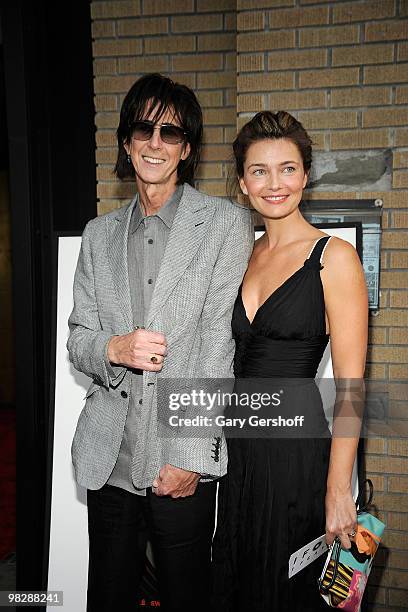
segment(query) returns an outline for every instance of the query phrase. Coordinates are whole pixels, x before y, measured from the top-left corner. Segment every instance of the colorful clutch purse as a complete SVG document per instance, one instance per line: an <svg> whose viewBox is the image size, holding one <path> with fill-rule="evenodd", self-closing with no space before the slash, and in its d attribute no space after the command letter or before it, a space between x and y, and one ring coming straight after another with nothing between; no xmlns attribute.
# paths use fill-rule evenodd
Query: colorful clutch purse
<svg viewBox="0 0 408 612"><path fill-rule="evenodd" d="M351 549L347 550L342 549L340 540L336 538L328 554L320 579L318 580L320 593L328 605L333 608L337 608L349 612L359 612L362 599L373 562L374 557L380 543L385 526L382 522L366 511L372 500L373 494L373 486L371 480L366 480L362 485L368 484L370 490L369 501L362 507L361 503L364 496L364 490L361 491L356 502L358 527Z"/></svg>

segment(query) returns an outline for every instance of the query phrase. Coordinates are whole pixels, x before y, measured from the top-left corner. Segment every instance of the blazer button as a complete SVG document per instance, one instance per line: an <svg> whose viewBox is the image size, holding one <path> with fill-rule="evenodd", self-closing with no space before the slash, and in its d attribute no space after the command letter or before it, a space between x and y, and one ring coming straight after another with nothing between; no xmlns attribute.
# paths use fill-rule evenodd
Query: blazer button
<svg viewBox="0 0 408 612"><path fill-rule="evenodd" d="M127 398L128 396L127 392L123 391L121 391L121 395L123 398Z"/></svg>

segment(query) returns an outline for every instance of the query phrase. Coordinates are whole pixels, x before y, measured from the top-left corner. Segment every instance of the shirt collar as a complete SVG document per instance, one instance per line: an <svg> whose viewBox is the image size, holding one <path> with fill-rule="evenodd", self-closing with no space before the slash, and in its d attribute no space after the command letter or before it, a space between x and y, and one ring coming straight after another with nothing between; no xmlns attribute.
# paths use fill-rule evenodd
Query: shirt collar
<svg viewBox="0 0 408 612"><path fill-rule="evenodd" d="M183 193L183 185L179 185L170 197L153 217L157 217L161 219L166 226L171 229L174 218ZM129 230L131 234L136 231L139 226L146 217L141 209L139 196L138 194L133 211Z"/></svg>

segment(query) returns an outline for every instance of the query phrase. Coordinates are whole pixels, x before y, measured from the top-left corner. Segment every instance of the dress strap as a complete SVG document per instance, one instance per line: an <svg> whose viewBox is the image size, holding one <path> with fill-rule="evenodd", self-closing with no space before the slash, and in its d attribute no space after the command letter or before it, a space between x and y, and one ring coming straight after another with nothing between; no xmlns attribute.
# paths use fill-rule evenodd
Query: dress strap
<svg viewBox="0 0 408 612"><path fill-rule="evenodd" d="M321 263L323 259L324 253L331 236L325 236L318 239L313 246L311 251L307 259L315 263L319 262Z"/></svg>

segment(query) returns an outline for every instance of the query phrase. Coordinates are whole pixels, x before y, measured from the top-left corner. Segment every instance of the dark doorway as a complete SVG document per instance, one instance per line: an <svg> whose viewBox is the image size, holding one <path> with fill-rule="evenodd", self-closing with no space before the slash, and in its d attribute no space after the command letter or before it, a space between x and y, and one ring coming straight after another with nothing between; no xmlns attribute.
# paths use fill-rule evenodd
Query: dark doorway
<svg viewBox="0 0 408 612"><path fill-rule="evenodd" d="M5 111L6 122L1 124L2 133L8 133L8 145L2 154L7 158L6 164L10 198L11 273L14 330L13 339L15 360L9 356L15 382L15 397L17 441L17 590L44 589L46 584L48 549L48 524L46 496L48 468L47 464L48 434L51 415L49 411L52 361L52 337L53 305L52 300L53 240L54 232L79 232L88 220L96 215L96 188L91 28L90 7L88 2L65 3L62 12L59 3L41 1L6 0L0 8L4 65Z"/></svg>
<svg viewBox="0 0 408 612"><path fill-rule="evenodd" d="M15 590L16 511L16 446L15 423L15 377L12 305L11 225L10 214L8 147L3 49L0 22L0 237L0 335L2 343L2 350L0 356L0 590Z"/></svg>

